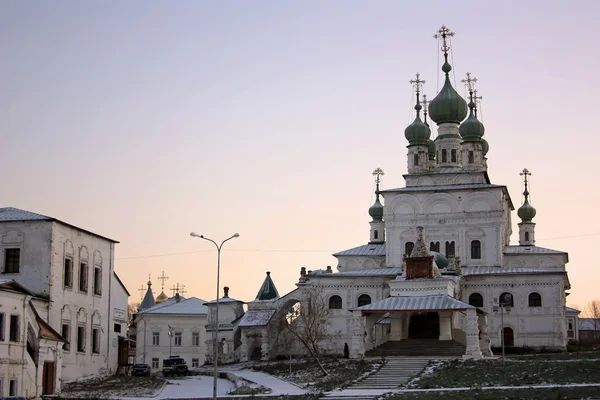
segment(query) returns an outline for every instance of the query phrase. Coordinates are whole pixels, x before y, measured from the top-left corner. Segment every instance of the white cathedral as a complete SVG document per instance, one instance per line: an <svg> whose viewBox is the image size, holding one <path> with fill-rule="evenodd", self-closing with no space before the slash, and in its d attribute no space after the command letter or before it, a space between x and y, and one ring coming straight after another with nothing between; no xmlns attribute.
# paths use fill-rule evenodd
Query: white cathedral
<svg viewBox="0 0 600 400"><path fill-rule="evenodd" d="M528 180L530 172L524 168L524 202L518 210L519 243L511 246L513 203L506 186L491 183L487 170L488 144L484 138L484 127L477 117L477 94L473 87L475 80L468 73L466 81L470 96L468 104L453 88L449 75L452 68L448 61L448 36L452 34L445 26L438 31L445 62L442 67L445 77L443 88L431 102L420 100L422 82L419 77L412 81L416 90L416 119L406 129L408 169L405 187L380 190L381 169L374 170L377 186L375 203L370 209L370 238L366 244L336 253L338 273L329 268L310 272L302 268L297 289L280 297L268 272L255 300L248 302L245 313L241 302L226 295L219 302L220 314L215 342L215 301L207 302L206 339L206 360L212 363L214 343L227 350L219 351L220 363L274 358L294 351L281 335L288 311L299 302L301 311L309 293L321 293L330 312L328 331L334 339L327 344L328 352L353 357L368 355L449 355L475 359L492 355L492 347L508 346L564 348L572 334L567 325L567 315L566 296L570 285L565 267L569 257L566 252L535 246L535 208L529 203ZM427 116L437 124L437 137L432 141Z"/></svg>

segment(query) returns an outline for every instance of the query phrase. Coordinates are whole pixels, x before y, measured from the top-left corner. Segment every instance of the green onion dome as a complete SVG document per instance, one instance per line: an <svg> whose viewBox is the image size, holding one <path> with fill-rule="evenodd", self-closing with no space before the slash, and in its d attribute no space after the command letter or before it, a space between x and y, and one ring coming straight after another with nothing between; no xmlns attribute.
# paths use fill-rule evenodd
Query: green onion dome
<svg viewBox="0 0 600 400"><path fill-rule="evenodd" d="M517 213L519 218L521 218L522 222L531 222L533 218L534 218L536 214L536 210L533 206L529 204L527 196L529 192L525 192L527 193L525 199L524 204L519 208Z"/></svg>
<svg viewBox="0 0 600 400"><path fill-rule="evenodd" d="M489 144L486 140L482 138L481 140L482 146L482 152L484 156L488 153L489 149Z"/></svg>
<svg viewBox="0 0 600 400"><path fill-rule="evenodd" d="M474 113L475 104L471 101L469 104L470 112L469 117L461 124L459 128L459 132L464 141L479 141L484 134L485 130L484 126L477 118Z"/></svg>
<svg viewBox="0 0 600 400"><path fill-rule="evenodd" d="M422 107L419 103L417 98L417 103L414 109L417 111L417 115L415 119L405 130L405 136L409 143L409 146L422 145L428 146L428 140L431 135L431 131L429 127L420 119L420 111Z"/></svg>
<svg viewBox="0 0 600 400"><path fill-rule="evenodd" d="M439 125L443 123L452 123L459 124L467 115L467 103L456 91L452 86L450 82L449 73L452 68L446 60L441 69L445 72L445 82L443 87L436 97L431 102L429 105L429 115L431 119Z"/></svg>
<svg viewBox="0 0 600 400"><path fill-rule="evenodd" d="M379 199L379 194L377 194L376 200L374 204L369 208L369 215L375 220L381 220L383 217L384 208Z"/></svg>
<svg viewBox="0 0 600 400"><path fill-rule="evenodd" d="M432 256L434 256L434 260L439 269L443 269L447 267L449 263L448 259L443 255L439 252L431 251Z"/></svg>

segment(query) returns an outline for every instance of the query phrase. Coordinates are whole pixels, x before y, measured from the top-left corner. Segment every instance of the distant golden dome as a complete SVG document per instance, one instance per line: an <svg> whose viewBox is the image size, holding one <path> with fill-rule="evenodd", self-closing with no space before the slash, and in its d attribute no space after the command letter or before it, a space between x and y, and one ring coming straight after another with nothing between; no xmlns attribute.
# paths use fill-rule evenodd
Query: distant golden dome
<svg viewBox="0 0 600 400"><path fill-rule="evenodd" d="M166 300L168 299L168 297L165 293L161 291L161 292L157 297L155 301L156 304L161 303Z"/></svg>

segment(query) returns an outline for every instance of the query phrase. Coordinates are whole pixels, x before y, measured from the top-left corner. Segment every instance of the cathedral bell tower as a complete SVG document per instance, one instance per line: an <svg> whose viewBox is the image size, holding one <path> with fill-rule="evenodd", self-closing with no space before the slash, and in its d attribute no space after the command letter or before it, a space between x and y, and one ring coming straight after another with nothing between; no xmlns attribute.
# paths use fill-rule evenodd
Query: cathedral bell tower
<svg viewBox="0 0 600 400"><path fill-rule="evenodd" d="M384 208L379 199L380 195L379 186L381 181L381 177L385 174L379 167L372 173L375 177L376 187L376 199L374 204L369 209L369 214L372 218L370 225L370 239L369 244L381 244L385 242L385 225L383 218Z"/></svg>
<svg viewBox="0 0 600 400"><path fill-rule="evenodd" d="M415 86L416 96L416 103L415 107L416 113L416 118L405 130L405 136L409 143L408 148L408 173L412 174L425 172L429 170L429 140L431 135L431 131L428 125L423 122L420 118L420 112L422 108L420 98L421 86L426 82L420 79L420 74L416 73L416 79L408 81Z"/></svg>
<svg viewBox="0 0 600 400"><path fill-rule="evenodd" d="M466 79L461 81L465 83L469 91L469 97L470 101L468 105L470 110L469 117L459 126L459 132L463 140L462 142L461 159L463 169L467 171L474 171L486 169L486 163L484 157L484 144L482 140L485 130L484 125L477 119L476 110L476 105L474 101L474 85L477 81L477 78L472 77L470 72L466 72Z"/></svg>
<svg viewBox="0 0 600 400"><path fill-rule="evenodd" d="M438 126L438 135L435 140L436 154L436 167L441 168L456 168L461 167L461 145L462 139L459 133L459 124L464 120L467 115L467 105L465 101L456 91L452 86L450 81L449 74L452 68L448 61L448 52L450 48L448 44L449 39L455 34L446 27L442 26L434 37L441 40L442 44L441 48L445 60L441 70L445 73L445 81L443 87L437 95L431 102L429 106L429 116Z"/></svg>
<svg viewBox="0 0 600 400"><path fill-rule="evenodd" d="M535 245L535 225L532 221L536 214L536 209L529 203L528 176L532 175L526 168L519 174L524 177L524 204L519 208L517 213L519 218L521 218L522 222L518 224L519 228L519 245L524 246L531 246Z"/></svg>

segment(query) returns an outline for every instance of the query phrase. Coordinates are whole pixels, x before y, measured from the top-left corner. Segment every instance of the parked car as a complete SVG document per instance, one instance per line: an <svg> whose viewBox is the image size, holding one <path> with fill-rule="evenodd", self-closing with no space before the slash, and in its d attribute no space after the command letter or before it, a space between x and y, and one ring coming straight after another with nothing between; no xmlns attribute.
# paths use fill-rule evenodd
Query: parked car
<svg viewBox="0 0 600 400"><path fill-rule="evenodd" d="M132 372L132 376L150 376L151 370L150 366L147 364L135 364L133 367Z"/></svg>
<svg viewBox="0 0 600 400"><path fill-rule="evenodd" d="M172 356L167 359L163 359L163 367L162 371L164 376L187 375L189 371L184 359L178 356Z"/></svg>

